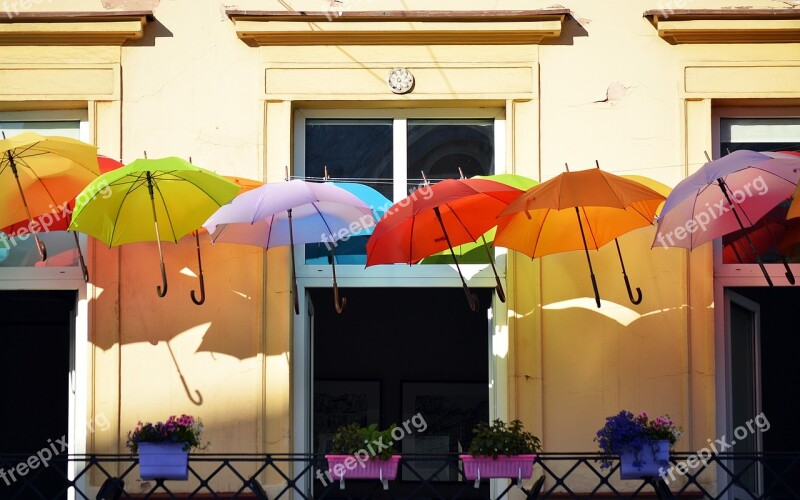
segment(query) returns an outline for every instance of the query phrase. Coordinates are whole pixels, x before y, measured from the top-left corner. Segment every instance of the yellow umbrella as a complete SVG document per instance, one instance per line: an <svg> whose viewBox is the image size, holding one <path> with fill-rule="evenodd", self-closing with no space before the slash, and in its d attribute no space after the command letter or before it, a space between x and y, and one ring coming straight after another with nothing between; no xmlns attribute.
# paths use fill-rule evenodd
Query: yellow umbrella
<svg viewBox="0 0 800 500"><path fill-rule="evenodd" d="M54 210L59 211L100 174L96 147L78 140L57 136L44 136L31 132L25 132L0 140L0 223L1 228L27 218L31 229L34 225L33 218ZM47 258L46 250L35 231L31 230L42 260Z"/></svg>

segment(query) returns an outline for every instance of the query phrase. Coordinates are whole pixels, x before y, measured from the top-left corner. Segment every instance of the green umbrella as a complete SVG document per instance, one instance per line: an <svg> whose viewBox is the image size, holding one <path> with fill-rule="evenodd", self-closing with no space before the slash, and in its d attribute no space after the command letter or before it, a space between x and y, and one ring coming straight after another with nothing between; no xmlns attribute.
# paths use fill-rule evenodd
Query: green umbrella
<svg viewBox="0 0 800 500"><path fill-rule="evenodd" d="M214 172L198 167L183 159L174 156L156 159L138 159L121 168L103 174L86 187L77 197L69 230L83 232L113 246L137 242L156 241L158 246L163 285L157 287L158 295L162 298L168 290L161 243L162 239L176 242L182 237L199 228L211 214L234 198L239 191L239 186Z"/></svg>

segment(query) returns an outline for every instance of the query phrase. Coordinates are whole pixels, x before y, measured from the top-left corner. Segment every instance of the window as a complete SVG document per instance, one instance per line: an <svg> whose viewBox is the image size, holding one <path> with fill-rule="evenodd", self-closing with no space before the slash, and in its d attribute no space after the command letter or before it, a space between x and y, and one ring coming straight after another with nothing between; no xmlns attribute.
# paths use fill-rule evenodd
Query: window
<svg viewBox="0 0 800 500"><path fill-rule="evenodd" d="M748 238L752 241L757 253L765 263L780 263L782 255L790 262L800 262L800 219L785 219L791 199L776 207L752 227L744 231L738 231L722 237L722 264L756 264L756 258ZM800 116L772 116L751 116L759 110L728 110L722 109L716 114L745 115L740 117L732 116L719 116L719 155L723 156L731 152L744 149L756 151L800 151Z"/></svg>
<svg viewBox="0 0 800 500"><path fill-rule="evenodd" d="M363 112L353 112L357 117L341 117L349 113L317 112L299 112L296 121L296 175L312 180L322 180L327 174L332 181L361 183L373 188L386 198L384 209L423 186L426 180L432 183L442 179L488 175L500 172L503 123L496 111L475 113L427 112L428 117L410 110L403 116ZM369 235L361 235L338 242L335 248L336 264L364 265L366 261L365 245ZM329 262L329 249L324 243L305 245L305 264L312 266L327 266Z"/></svg>
<svg viewBox="0 0 800 500"><path fill-rule="evenodd" d="M57 207L53 207L52 213L42 219L45 228L39 231L38 236L47 248L48 258L42 262L33 239L27 234L10 237L0 229L0 269L23 268L76 268L79 264L79 255L74 234L78 235L78 241L85 248L85 235L70 233L60 230L49 230L50 227L60 227L66 223L64 213ZM84 141L87 130L86 111L38 111L28 112L0 113L0 131L8 138L27 130L45 135L63 136ZM20 225L27 226L26 221L20 221ZM30 214L35 218L44 214ZM59 270L58 275L64 277L64 273Z"/></svg>

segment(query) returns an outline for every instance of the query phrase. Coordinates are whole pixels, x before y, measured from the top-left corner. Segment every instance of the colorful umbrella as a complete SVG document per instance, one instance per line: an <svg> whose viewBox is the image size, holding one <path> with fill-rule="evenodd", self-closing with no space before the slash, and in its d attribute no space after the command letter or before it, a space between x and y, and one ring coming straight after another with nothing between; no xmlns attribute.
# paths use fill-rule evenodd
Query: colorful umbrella
<svg viewBox="0 0 800 500"><path fill-rule="evenodd" d="M497 223L496 217L509 203L522 193L520 189L492 180L474 179L445 179L433 185L426 185L416 190L406 198L392 205L376 226L367 244L367 266L382 264L402 263L413 264L426 257L448 249L454 261L471 309L476 312L478 308L477 298L469 289L461 271L453 249L457 245L476 240ZM493 262L490 261L495 274L499 297L505 297Z"/></svg>
<svg viewBox="0 0 800 500"><path fill-rule="evenodd" d="M41 214L32 221L26 219L19 221L4 228L0 231L11 237L34 232L67 231L69 225L71 221L71 215L74 209L75 200L73 199L64 205L52 206L51 211ZM97 157L100 173L104 173L123 166L121 162L99 154ZM77 234L73 232L74 241L79 258L80 265L85 282L89 280L88 270L81 249Z"/></svg>
<svg viewBox="0 0 800 500"><path fill-rule="evenodd" d="M78 140L57 136L44 136L31 132L24 132L9 138L0 139L0 205L0 228L25 219L32 228L35 224L33 218L52 211L54 207L63 207L100 174L96 147ZM37 236L36 231L31 231L42 261L47 259L46 249Z"/></svg>
<svg viewBox="0 0 800 500"><path fill-rule="evenodd" d="M614 239L629 297L634 304L641 303L641 291L637 286L635 299L626 272L617 237L630 231L653 223L655 211L665 198L661 194L637 182L600 170L599 168L572 172L568 171L529 189L510 205L500 215L494 244L521 252L533 258L556 253L583 249L586 255L597 306L601 306L600 297L589 253L589 249L597 249Z"/></svg>
<svg viewBox="0 0 800 500"><path fill-rule="evenodd" d="M779 204L792 196L800 177L800 158L781 157L776 158L750 150L738 150L722 158L708 162L694 173L678 183L667 198L658 221L658 230L652 246L677 247L691 249L716 238L754 225L758 220ZM769 285L774 286L763 263L746 233L745 238L756 257L757 262ZM786 260L782 258L787 280L793 285L795 280Z"/></svg>
<svg viewBox="0 0 800 500"><path fill-rule="evenodd" d="M167 157L158 159L138 159L121 168L101 175L78 195L69 230L84 232L112 246L145 241L157 241L163 286L157 286L158 297L164 297L167 292L167 281L161 243L162 238L176 243L182 237L200 227L209 215L236 195L240 189L237 185L221 176L176 157ZM152 219L142 215L148 212L152 213Z"/></svg>
<svg viewBox="0 0 800 500"><path fill-rule="evenodd" d="M323 243L330 244L351 234L351 227L363 227L375 224L370 207L350 192L327 183L314 183L296 179L278 183L269 183L237 196L231 203L218 209L203 225L211 236L213 242L226 242L260 246L266 249L287 245L291 245L292 283L295 313L299 314L294 255L294 243ZM339 299L335 270L335 261L332 257L333 286L336 311L341 313L346 305L346 299ZM329 247L333 258L333 246Z"/></svg>
<svg viewBox="0 0 800 500"><path fill-rule="evenodd" d="M493 244L496 230L496 227L492 227L475 242L468 242L454 247L454 252L463 264L467 263L482 264L486 263L487 254L494 248ZM500 182L524 191L538 184L538 181L518 174L504 173L482 176L473 176L472 179L486 179ZM420 260L420 264L447 264L452 260L448 250L446 250ZM491 254L488 259L491 261Z"/></svg>

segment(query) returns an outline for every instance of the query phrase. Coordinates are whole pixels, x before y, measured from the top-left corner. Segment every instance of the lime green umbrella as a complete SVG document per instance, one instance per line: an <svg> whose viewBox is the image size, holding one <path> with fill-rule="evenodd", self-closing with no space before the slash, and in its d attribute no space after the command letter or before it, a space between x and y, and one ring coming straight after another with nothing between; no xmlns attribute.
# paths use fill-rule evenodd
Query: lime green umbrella
<svg viewBox="0 0 800 500"><path fill-rule="evenodd" d="M452 248L462 264L487 264L487 249L491 251L493 248L493 242L496 228L492 228L483 235L483 237L475 242L469 242ZM472 177L492 180L506 184L524 191L539 183L537 181L521 175L505 173L485 176L476 176ZM423 259L419 264L452 264L452 257L448 250Z"/></svg>
<svg viewBox="0 0 800 500"><path fill-rule="evenodd" d="M206 219L220 207L233 199L241 188L226 178L176 157L166 157L157 159L138 159L121 168L105 173L92 182L77 196L69 230L83 232L113 246L137 242L156 241L158 246L163 285L157 287L158 296L163 297L167 291L167 282L161 243L162 239L177 243L179 239L202 226Z"/></svg>

